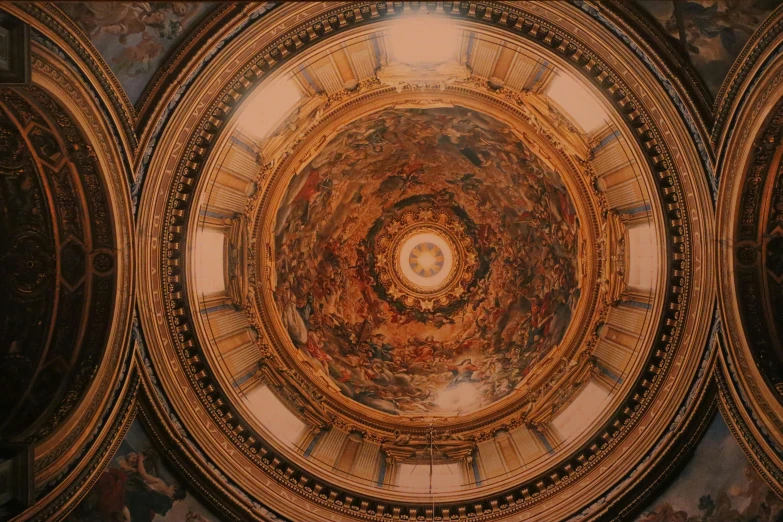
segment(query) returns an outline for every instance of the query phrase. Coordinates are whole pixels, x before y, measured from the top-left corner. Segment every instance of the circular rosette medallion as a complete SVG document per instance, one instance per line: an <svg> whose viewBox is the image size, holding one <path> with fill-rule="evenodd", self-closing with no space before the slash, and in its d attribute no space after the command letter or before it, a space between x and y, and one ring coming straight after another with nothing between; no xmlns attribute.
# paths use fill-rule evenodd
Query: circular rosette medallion
<svg viewBox="0 0 783 522"><path fill-rule="evenodd" d="M467 233L465 224L456 216L446 211L435 211L431 208L423 208L416 211L408 211L383 223L382 228L374 240L377 279L387 296L405 306L425 312L432 312L449 306L461 299L475 277L478 264L478 259L473 238Z"/></svg>
<svg viewBox="0 0 783 522"><path fill-rule="evenodd" d="M420 231L408 239L402 247L399 261L404 277L410 282L416 284L425 289L430 289L438 286L450 274L453 263L452 250L443 237L435 231Z"/></svg>

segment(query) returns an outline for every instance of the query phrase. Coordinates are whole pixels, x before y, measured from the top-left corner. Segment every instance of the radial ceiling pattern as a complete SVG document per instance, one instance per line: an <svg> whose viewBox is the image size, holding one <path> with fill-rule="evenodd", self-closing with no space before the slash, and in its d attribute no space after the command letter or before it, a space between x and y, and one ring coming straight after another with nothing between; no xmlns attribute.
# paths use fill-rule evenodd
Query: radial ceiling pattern
<svg viewBox="0 0 783 522"><path fill-rule="evenodd" d="M319 364L334 386L352 400L390 414L463 414L485 407L512 393L539 360L562 341L579 299L577 249L579 238L576 212L559 175L542 164L506 125L456 106L452 109L387 109L347 125L290 183L278 212L275 239L276 303L292 343Z"/></svg>
<svg viewBox="0 0 783 522"><path fill-rule="evenodd" d="M164 278L143 278L143 309L163 311L163 323L142 314L154 367L177 359L183 372L160 372L160 385L173 403L190 404L181 423L198 437L200 448L248 495L290 519L434 519L533 516L560 520L586 507L647 458L663 458L657 437L672 426L681 401L704 385L695 373L705 345L713 290L703 268L711 262L705 221L688 217L711 211L698 151L681 148L692 141L665 92L640 86L656 84L635 56L595 35L607 30L568 4L504 6L380 3L315 6L288 5L263 23L250 24L199 77L202 89L189 90L183 104L204 110L170 117L146 168L150 177L139 220L142 233L161 240L141 246L143 259L159 265ZM650 102L670 119L649 117ZM567 489L574 503L551 502ZM617 470L612 476L596 472L599 465ZM279 502L283 491L300 500ZM275 22L283 33L266 30Z"/></svg>

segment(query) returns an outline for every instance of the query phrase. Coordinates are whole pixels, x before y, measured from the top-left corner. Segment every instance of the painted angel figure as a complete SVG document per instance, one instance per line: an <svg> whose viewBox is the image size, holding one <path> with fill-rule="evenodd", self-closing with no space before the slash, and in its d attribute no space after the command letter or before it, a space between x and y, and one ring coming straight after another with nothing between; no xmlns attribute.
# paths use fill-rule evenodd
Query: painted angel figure
<svg viewBox="0 0 783 522"><path fill-rule="evenodd" d="M732 53L737 40L737 31L741 31L749 35L753 33L755 27L760 23L763 13L754 7L752 2L741 0L726 0L726 10L720 11L718 1L708 6L694 1L684 2L676 5L675 15L682 18L682 29L686 34L686 46L689 52L700 54L701 50L697 44L702 38L712 39L719 38L722 46L727 52ZM679 27L676 18L672 18L667 24L668 29L673 30Z"/></svg>
<svg viewBox="0 0 783 522"><path fill-rule="evenodd" d="M449 365L448 370L452 372L453 377L447 387L453 387L465 382L479 382L479 380L473 378L474 373L479 371L479 368L472 363L471 359L466 359L457 365Z"/></svg>
<svg viewBox="0 0 783 522"><path fill-rule="evenodd" d="M123 71L130 77L135 77L150 70L152 61L164 52L164 46L157 38L145 32L141 36L141 42L134 46L124 48L112 61L116 64L119 71Z"/></svg>

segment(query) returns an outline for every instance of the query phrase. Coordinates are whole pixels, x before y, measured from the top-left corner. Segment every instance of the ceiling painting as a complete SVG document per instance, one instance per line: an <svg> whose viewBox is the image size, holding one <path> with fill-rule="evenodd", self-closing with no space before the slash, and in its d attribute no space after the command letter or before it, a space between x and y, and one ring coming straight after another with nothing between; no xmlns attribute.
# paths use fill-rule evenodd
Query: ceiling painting
<svg viewBox="0 0 783 522"><path fill-rule="evenodd" d="M82 501L67 518L67 522L171 522L175 521L190 522L213 522L219 519L207 511L184 485L183 481L174 475L162 456L153 446L140 421L134 420L111 461Z"/></svg>
<svg viewBox="0 0 783 522"><path fill-rule="evenodd" d="M696 449L693 458L667 490L648 506L635 521L640 522L771 522L779 520L783 510L783 502L759 476L744 454L720 415L716 415Z"/></svg>
<svg viewBox="0 0 783 522"><path fill-rule="evenodd" d="M536 363L562 340L580 295L577 253L579 228L573 203L559 175L536 157L506 125L477 112L457 107L429 109L385 109L347 125L290 183L278 213L275 239L276 301L292 343L316 364L346 397L380 411L396 415L457 415L476 411L512 393Z"/></svg>
<svg viewBox="0 0 783 522"><path fill-rule="evenodd" d="M219 3L215 2L63 2L57 4L87 35L117 77L132 103L137 103L147 85L169 54L187 35Z"/></svg>
<svg viewBox="0 0 783 522"><path fill-rule="evenodd" d="M713 96L717 96L723 82L743 47L760 24L780 3L776 0L691 0L682 2L665 0L637 0L637 3L655 18L667 34L677 41L677 45L688 56Z"/></svg>

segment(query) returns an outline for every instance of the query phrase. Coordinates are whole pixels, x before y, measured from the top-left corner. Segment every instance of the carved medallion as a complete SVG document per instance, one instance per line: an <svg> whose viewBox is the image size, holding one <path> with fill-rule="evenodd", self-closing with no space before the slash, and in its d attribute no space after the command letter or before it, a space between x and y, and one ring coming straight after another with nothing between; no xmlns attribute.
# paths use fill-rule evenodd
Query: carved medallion
<svg viewBox="0 0 783 522"><path fill-rule="evenodd" d="M384 224L380 234L375 237L375 270L380 284L384 287L386 295L405 306L425 312L431 312L445 308L462 297L475 278L478 258L474 241L466 231L465 225L454 215L444 210L435 211L431 208L423 208L416 211L407 211L400 216L392 218Z"/></svg>

